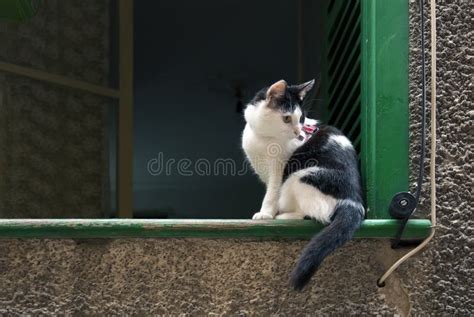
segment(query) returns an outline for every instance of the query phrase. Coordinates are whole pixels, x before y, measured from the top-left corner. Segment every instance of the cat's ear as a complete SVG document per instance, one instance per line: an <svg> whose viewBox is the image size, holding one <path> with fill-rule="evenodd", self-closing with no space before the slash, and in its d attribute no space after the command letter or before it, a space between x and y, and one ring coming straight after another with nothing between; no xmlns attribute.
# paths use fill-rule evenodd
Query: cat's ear
<svg viewBox="0 0 474 317"><path fill-rule="evenodd" d="M314 87L315 81L314 79L312 80L299 85L293 86L293 87L297 92L301 100L303 100L307 93Z"/></svg>
<svg viewBox="0 0 474 317"><path fill-rule="evenodd" d="M284 95L287 88L287 84L286 81L282 79L271 85L267 91L267 99L272 99L270 98L274 97L278 98L283 96Z"/></svg>

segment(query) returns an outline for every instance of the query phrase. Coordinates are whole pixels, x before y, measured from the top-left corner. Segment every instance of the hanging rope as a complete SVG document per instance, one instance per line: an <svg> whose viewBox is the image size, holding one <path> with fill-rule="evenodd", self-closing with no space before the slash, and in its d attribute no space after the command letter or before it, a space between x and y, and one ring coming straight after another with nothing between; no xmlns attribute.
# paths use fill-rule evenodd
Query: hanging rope
<svg viewBox="0 0 474 317"><path fill-rule="evenodd" d="M384 286L386 280L401 264L424 248L432 239L435 235L436 223L436 182L435 178L436 140L436 13L435 0L431 0L430 3L431 31L431 114L430 118L431 122L430 171L430 185L431 191L430 196L432 229L430 234L422 243L399 259L378 279L377 284L380 286ZM420 10L423 5L423 1L421 0L421 6Z"/></svg>

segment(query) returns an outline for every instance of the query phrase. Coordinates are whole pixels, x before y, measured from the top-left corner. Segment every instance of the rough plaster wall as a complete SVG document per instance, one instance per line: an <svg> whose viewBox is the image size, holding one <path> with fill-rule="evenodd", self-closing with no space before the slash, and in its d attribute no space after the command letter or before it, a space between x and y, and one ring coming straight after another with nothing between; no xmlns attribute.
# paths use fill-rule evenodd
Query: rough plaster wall
<svg viewBox="0 0 474 317"><path fill-rule="evenodd" d="M304 293L290 292L286 277L305 242L263 242L232 240L161 239L157 240L142 240L86 241L56 240L0 241L0 254L4 255L0 263L0 314L39 313L114 314L132 314L139 315L188 313L192 315L214 314L243 315L263 315L272 314L287 315L325 313L350 313L368 314L372 312L396 314L394 307L389 307L375 285L375 281L382 268L372 254L380 243L375 241L371 243L361 242L351 244L329 259L316 276L317 281Z"/></svg>
<svg viewBox="0 0 474 317"><path fill-rule="evenodd" d="M437 12L438 51L437 60L437 121L438 147L436 172L438 225L436 238L427 250L419 257L403 266L399 273L402 277L402 286L409 291L413 315L431 312L466 316L474 313L473 260L473 224L472 207L473 169L472 165L473 127L474 110L472 106L473 90L474 51L472 41L474 34L472 26L473 12L474 7L472 1L444 1L438 3ZM417 5L412 5L410 22L412 26L411 37L410 84L411 108L411 152L415 154L411 164L413 184L418 166L420 117L420 104L421 90L419 85L421 72L419 47L419 18ZM420 211L429 212L429 192L423 193ZM424 188L429 188L430 177L425 177ZM424 172L429 175L429 158ZM427 18L426 28L428 31L430 22ZM428 99L431 92L428 88ZM427 143L432 142L428 137Z"/></svg>
<svg viewBox="0 0 474 317"><path fill-rule="evenodd" d="M107 169L106 132L106 108L110 100L83 92L0 72L0 218L80 217L101 217L104 213L107 193L105 176ZM69 1L48 0L33 19L25 23L0 21L0 60L101 85L108 85L108 59L109 55L107 1Z"/></svg>
<svg viewBox="0 0 474 317"><path fill-rule="evenodd" d="M141 315L145 314L186 313L190 314L265 315L369 314L456 315L464 316L474 314L472 282L472 201L470 193L472 187L472 112L471 108L472 88L472 6L467 3L439 3L438 82L438 131L440 137L437 174L440 226L435 240L423 254L405 264L388 280L386 288L378 289L374 283L381 273L406 250L391 250L386 241L360 240L352 242L329 257L306 292L297 294L288 290L286 277L305 242L299 241L262 242L235 240L196 240L190 239L87 241L57 240L0 240L0 313L18 314L22 313L127 314ZM418 117L416 108L420 92L416 85L419 78L417 31L416 5L411 6L412 41L411 79L412 135L412 152L417 154ZM412 162L415 173L416 158ZM426 202L422 209L429 210Z"/></svg>

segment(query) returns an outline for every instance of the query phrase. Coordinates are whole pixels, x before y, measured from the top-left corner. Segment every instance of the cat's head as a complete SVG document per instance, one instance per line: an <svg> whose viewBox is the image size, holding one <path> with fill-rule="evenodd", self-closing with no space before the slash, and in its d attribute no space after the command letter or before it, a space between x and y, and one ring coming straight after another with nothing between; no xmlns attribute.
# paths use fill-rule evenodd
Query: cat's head
<svg viewBox="0 0 474 317"><path fill-rule="evenodd" d="M303 115L302 106L304 98L314 85L314 80L309 81L299 85L288 85L284 80L280 80L269 87L260 90L247 106L245 110L245 119L255 133L264 136L285 139L291 139L299 136L301 129L300 121Z"/></svg>

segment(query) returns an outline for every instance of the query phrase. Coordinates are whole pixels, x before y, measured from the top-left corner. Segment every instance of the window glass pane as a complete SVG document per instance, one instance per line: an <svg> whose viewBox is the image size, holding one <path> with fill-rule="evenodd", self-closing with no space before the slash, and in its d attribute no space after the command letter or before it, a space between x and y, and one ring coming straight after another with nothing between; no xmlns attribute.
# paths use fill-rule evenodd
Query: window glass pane
<svg viewBox="0 0 474 317"><path fill-rule="evenodd" d="M110 113L116 106L115 100L79 90L6 72L0 72L0 218L101 218L114 216L111 203L111 188L109 150L114 140L109 138ZM18 65L33 71L40 71L104 87L112 86L114 48L112 44L113 29L116 25L110 23L112 9L103 1L86 1L82 2L60 1L55 4L44 2L35 17L24 22L0 21L0 60L11 65Z"/></svg>

